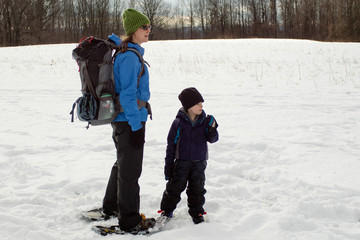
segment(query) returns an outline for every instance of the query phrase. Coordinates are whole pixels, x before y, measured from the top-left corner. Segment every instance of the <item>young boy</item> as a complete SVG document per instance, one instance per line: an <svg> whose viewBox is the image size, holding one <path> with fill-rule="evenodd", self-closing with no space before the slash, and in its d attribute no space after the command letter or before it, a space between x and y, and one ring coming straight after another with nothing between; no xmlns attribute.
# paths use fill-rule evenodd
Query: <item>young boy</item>
<svg viewBox="0 0 360 240"><path fill-rule="evenodd" d="M205 195L206 191L204 187L205 183L205 169L207 164L208 154L207 142L213 143L218 140L217 123L213 116L204 114L202 103L205 101L196 88L185 88L180 94L179 99L183 107L179 111L170 129L167 140L167 145L165 163L165 179L168 180L161 203L161 211L163 216L171 217L174 210L181 199L180 194L187 188L186 192L188 197L188 202L189 212L195 224L203 222Z"/></svg>

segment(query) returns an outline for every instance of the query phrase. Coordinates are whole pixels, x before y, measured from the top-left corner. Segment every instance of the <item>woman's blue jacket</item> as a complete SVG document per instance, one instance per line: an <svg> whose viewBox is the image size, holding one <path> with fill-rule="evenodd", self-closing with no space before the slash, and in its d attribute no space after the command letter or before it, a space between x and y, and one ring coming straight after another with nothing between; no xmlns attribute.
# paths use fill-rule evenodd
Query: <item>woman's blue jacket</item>
<svg viewBox="0 0 360 240"><path fill-rule="evenodd" d="M124 112L119 113L114 122L119 122L123 121L128 122L132 129L132 131L136 131L142 128L142 122L146 122L148 117L148 110L143 107L139 110L137 102L139 100L147 102L150 98L149 81L149 73L146 64L144 64L144 72L140 79L138 88L137 85L137 79L141 69L142 64L135 52L127 51L117 55L114 61L113 69L115 82L115 90L119 97L120 103L124 110ZM139 44L129 43L127 48L133 48L139 51L143 57L145 50ZM121 39L113 33L108 37L118 45L121 43Z"/></svg>

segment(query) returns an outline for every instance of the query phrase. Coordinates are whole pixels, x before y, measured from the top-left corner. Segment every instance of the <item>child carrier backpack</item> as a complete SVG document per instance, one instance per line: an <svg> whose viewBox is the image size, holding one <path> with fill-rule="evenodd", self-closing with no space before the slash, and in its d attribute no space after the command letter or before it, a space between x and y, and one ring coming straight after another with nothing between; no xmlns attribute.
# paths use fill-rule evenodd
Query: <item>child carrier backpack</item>
<svg viewBox="0 0 360 240"><path fill-rule="evenodd" d="M104 40L92 36L81 39L77 47L73 50L72 55L78 64L81 82L81 86L82 96L75 101L70 112L72 123L74 120L74 111L76 106L77 111L76 112L79 120L88 122L88 125L101 125L111 123L116 117L123 110L119 102L118 96L115 92L115 87L113 71L113 62L116 56L120 51L119 47L115 46L114 42L108 39ZM141 55L136 49L128 48L127 50L135 53L139 58L142 65L140 73L137 80L137 86L139 85L139 81L144 71L144 61Z"/></svg>

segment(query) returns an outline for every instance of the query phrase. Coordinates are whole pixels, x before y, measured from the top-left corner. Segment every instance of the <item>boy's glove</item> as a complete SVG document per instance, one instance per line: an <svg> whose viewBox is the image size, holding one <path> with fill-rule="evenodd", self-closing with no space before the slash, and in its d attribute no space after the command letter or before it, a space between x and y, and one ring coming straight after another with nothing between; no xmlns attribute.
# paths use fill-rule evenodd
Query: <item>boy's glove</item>
<svg viewBox="0 0 360 240"><path fill-rule="evenodd" d="M218 125L215 119L212 115L207 115L206 120L207 125L208 127L209 133L210 133L216 130L218 126Z"/></svg>
<svg viewBox="0 0 360 240"><path fill-rule="evenodd" d="M170 180L171 177L173 173L173 166L174 165L166 164L164 168L165 179L166 181Z"/></svg>
<svg viewBox="0 0 360 240"><path fill-rule="evenodd" d="M131 131L129 139L130 141L130 145L137 149L141 149L143 146L145 142L145 135L144 128L142 128L136 131Z"/></svg>

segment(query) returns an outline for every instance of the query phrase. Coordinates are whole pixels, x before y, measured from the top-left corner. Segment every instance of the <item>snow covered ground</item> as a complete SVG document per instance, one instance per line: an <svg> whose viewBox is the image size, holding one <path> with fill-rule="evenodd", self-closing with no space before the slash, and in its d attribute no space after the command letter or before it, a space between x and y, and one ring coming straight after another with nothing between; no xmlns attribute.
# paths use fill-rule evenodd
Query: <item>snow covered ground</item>
<svg viewBox="0 0 360 240"><path fill-rule="evenodd" d="M86 123L78 121L71 123L69 113L73 103L80 95L80 82L75 61L70 57L75 44L0 48L0 167L0 239L23 240L152 239L163 240L173 239L306 240L360 240L360 43L328 43L300 40L247 39L243 40L155 41L142 45L146 48L145 58L150 64L153 119L147 125L144 165L141 180L141 210L149 217L156 217L164 187L163 166L167 133L180 105L177 96L184 87L195 86L203 94L205 111L215 116L219 124L220 141L210 146L210 157L207 170L206 199L207 222L195 226L188 215L185 194L175 213L174 219L163 232L150 236L117 236L103 237L91 231L92 224L81 219L79 212L100 206L111 167L115 161L115 153L110 126L91 127L86 131ZM117 223L115 219L108 223Z"/></svg>

